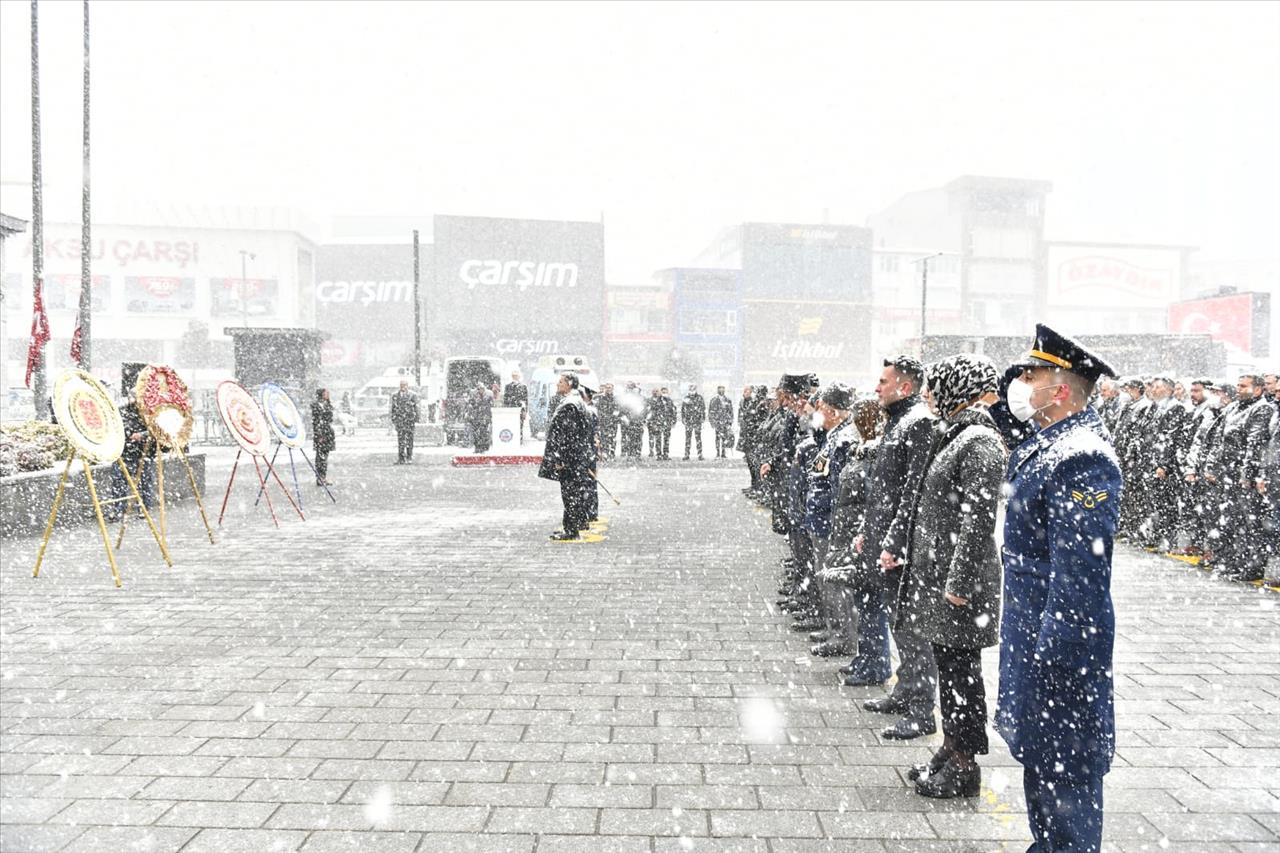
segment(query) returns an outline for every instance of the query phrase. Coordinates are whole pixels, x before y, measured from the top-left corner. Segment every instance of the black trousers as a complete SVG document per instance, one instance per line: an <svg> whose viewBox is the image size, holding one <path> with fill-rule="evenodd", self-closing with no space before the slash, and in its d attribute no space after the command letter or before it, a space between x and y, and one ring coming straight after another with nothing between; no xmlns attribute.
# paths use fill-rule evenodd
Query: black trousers
<svg viewBox="0 0 1280 853"><path fill-rule="evenodd" d="M627 426L622 428L621 439L621 457L640 458L642 449L644 430L642 426Z"/></svg>
<svg viewBox="0 0 1280 853"><path fill-rule="evenodd" d="M615 458L617 447L617 439L619 424L617 420L611 420L601 419L600 424L600 437L601 453L606 458Z"/></svg>
<svg viewBox="0 0 1280 853"><path fill-rule="evenodd" d="M939 700L944 734L951 738L957 751L969 754L988 754L989 746L986 732L987 714L985 691L981 668L981 649L956 648L933 643L932 648L938 674Z"/></svg>
<svg viewBox="0 0 1280 853"><path fill-rule="evenodd" d="M413 455L414 441L414 425L396 427L398 451L398 461L403 462L411 460Z"/></svg>
<svg viewBox="0 0 1280 853"><path fill-rule="evenodd" d="M664 459L669 458L669 448L671 429L666 427L650 428L650 450L659 458Z"/></svg>
<svg viewBox="0 0 1280 853"><path fill-rule="evenodd" d="M715 430L715 437L716 453L717 457L722 458L727 457L727 450L732 448L731 432L728 428L717 427Z"/></svg>
<svg viewBox="0 0 1280 853"><path fill-rule="evenodd" d="M328 457L330 452L330 449L322 449L316 446L315 451L315 468L318 482L323 482L327 480Z"/></svg>
<svg viewBox="0 0 1280 853"><path fill-rule="evenodd" d="M690 456L691 442L696 438L697 451L700 458L703 456L702 423L698 423L697 425L685 425L685 446L684 455L686 459Z"/></svg>
<svg viewBox="0 0 1280 853"><path fill-rule="evenodd" d="M560 480L560 485L563 508L562 520L564 532L568 534L577 534L587 527L588 519L588 492L587 483L594 484L588 477L582 478L570 475Z"/></svg>
<svg viewBox="0 0 1280 853"><path fill-rule="evenodd" d="M1204 549L1209 543L1209 533L1217 514L1216 505L1213 501L1214 486L1200 477L1194 482L1183 482L1180 513L1179 514L1181 535L1188 545Z"/></svg>
<svg viewBox="0 0 1280 853"><path fill-rule="evenodd" d="M1215 555L1215 560L1225 572L1244 575L1250 579L1260 578L1264 571L1268 553L1266 528L1268 521L1268 508L1265 496L1258 493L1251 483L1247 486L1240 486L1238 475L1234 480L1221 484L1222 515L1219 525L1221 539Z"/></svg>
<svg viewBox="0 0 1280 853"><path fill-rule="evenodd" d="M1148 487L1148 493L1152 509L1150 534L1147 538L1150 545L1163 548L1175 547L1177 543L1180 504L1179 500L1180 484L1185 486L1180 475L1171 471L1165 479L1152 479Z"/></svg>
<svg viewBox="0 0 1280 853"><path fill-rule="evenodd" d="M750 489L758 491L762 485L759 469L760 465L754 454L750 452L746 452L746 466L748 467L750 479Z"/></svg>

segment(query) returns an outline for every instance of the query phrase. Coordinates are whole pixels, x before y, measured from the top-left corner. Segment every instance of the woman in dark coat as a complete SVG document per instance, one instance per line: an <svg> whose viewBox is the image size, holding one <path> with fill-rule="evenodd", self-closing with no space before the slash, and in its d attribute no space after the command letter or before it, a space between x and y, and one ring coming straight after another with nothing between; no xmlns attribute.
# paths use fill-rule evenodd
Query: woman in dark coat
<svg viewBox="0 0 1280 853"><path fill-rule="evenodd" d="M313 444L315 455L315 468L318 486L333 485L327 478L328 455L336 447L336 439L333 425L334 409L327 389L321 388L316 391L316 397L311 406Z"/></svg>
<svg viewBox="0 0 1280 853"><path fill-rule="evenodd" d="M838 489L832 510L830 535L825 560L817 575L822 596L823 616L827 623L828 637L824 643L829 648L821 653L815 648L814 653L824 657L827 650L833 653L853 653L857 635L857 591L855 584L857 558L853 548L853 541L861 524L869 494L867 487L874 462L880 428L883 421L878 404L871 400L860 400L853 406L851 419L859 440L840 472Z"/></svg>
<svg viewBox="0 0 1280 853"><path fill-rule="evenodd" d="M987 713L981 668L981 649L999 642L1001 566L995 538L996 511L1006 460L1004 444L985 403L996 390L999 377L993 364L983 357L962 353L929 366L926 379L930 398L943 427L923 480L911 540L909 565L901 583L898 619L931 643L939 674L939 696L945 742L929 762L908 771L920 795L941 798L978 795L981 775L974 756L989 752L986 734Z"/></svg>

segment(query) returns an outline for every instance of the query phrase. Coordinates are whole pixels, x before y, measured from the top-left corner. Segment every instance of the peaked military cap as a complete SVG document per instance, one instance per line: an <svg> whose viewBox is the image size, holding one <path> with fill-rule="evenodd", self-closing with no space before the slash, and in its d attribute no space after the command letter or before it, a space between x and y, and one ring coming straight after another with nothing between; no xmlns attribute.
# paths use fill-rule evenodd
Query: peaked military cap
<svg viewBox="0 0 1280 853"><path fill-rule="evenodd" d="M1103 375L1117 377L1115 370L1099 357L1091 353L1076 341L1055 331L1046 325L1037 323L1034 344L1026 356L1014 365L1022 368L1055 367L1076 373L1090 380L1095 380Z"/></svg>

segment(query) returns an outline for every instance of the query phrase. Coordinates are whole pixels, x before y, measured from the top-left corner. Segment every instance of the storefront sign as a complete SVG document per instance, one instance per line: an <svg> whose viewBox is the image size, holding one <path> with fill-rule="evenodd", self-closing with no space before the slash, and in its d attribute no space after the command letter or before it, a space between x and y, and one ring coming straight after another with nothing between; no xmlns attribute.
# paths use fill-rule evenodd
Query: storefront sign
<svg viewBox="0 0 1280 853"><path fill-rule="evenodd" d="M1103 305L1114 308L1165 307L1179 297L1185 251L1178 247L1109 246L1051 243L1046 245L1047 259L1047 282L1046 301L1049 306L1072 307L1092 307Z"/></svg>

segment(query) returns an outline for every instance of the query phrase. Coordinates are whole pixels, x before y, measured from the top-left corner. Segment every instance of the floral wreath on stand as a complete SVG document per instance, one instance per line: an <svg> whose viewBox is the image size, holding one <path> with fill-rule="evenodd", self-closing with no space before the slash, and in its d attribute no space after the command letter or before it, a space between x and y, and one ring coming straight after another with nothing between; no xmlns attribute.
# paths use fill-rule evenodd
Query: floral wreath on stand
<svg viewBox="0 0 1280 853"><path fill-rule="evenodd" d="M187 386L172 368L167 366L147 365L139 373L134 389L139 411L149 431L161 449L181 448L189 444L194 421L190 397Z"/></svg>

